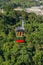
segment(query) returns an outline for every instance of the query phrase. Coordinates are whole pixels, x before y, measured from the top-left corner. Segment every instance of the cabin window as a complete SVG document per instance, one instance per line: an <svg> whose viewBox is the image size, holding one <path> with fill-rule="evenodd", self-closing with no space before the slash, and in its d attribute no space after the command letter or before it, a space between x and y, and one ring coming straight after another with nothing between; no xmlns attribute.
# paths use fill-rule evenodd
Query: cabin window
<svg viewBox="0 0 43 65"><path fill-rule="evenodd" d="M16 32L16 36L23 36L24 34L24 32Z"/></svg>
<svg viewBox="0 0 43 65"><path fill-rule="evenodd" d="M21 31L20 34L21 36Z"/></svg>
<svg viewBox="0 0 43 65"><path fill-rule="evenodd" d="M21 32L17 32L16 34L17 36L21 36Z"/></svg>

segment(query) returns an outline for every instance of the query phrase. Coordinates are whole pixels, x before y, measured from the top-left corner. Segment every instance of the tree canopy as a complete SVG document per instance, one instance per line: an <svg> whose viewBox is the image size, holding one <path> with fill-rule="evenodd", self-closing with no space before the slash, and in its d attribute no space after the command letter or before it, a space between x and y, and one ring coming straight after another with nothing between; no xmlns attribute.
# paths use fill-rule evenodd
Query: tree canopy
<svg viewBox="0 0 43 65"><path fill-rule="evenodd" d="M29 13L29 14L23 11L21 12L12 10L14 9L12 8L7 7L9 8L5 8L6 12L2 14L1 12L0 15L0 65L43 65L43 16L39 16L33 13ZM15 27L21 25L21 21L19 19L20 16L24 18L25 24L24 23L25 31L25 37L26 35L25 41L27 42L23 43L16 43L15 40L16 37L15 32Z"/></svg>

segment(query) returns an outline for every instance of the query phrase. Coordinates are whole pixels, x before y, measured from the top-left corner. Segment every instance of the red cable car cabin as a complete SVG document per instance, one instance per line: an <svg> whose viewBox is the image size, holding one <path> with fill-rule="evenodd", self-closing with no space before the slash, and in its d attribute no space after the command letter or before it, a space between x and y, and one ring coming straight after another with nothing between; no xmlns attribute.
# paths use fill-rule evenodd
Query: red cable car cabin
<svg viewBox="0 0 43 65"><path fill-rule="evenodd" d="M21 17L22 22L22 26L20 26L16 27L16 42L19 43L24 43L25 42L24 37L24 21Z"/></svg>
<svg viewBox="0 0 43 65"><path fill-rule="evenodd" d="M24 28L19 26L19 27L16 28L16 42L19 43L24 43L25 42L24 37Z"/></svg>

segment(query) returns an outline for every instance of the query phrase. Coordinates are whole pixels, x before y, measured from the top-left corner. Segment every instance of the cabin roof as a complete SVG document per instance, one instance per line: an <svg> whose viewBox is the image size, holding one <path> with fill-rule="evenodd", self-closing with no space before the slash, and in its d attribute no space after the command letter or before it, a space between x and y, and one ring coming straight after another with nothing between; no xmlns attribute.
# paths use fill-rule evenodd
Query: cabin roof
<svg viewBox="0 0 43 65"><path fill-rule="evenodd" d="M19 26L17 27L16 28L16 32L19 31L24 31L24 27L20 26Z"/></svg>

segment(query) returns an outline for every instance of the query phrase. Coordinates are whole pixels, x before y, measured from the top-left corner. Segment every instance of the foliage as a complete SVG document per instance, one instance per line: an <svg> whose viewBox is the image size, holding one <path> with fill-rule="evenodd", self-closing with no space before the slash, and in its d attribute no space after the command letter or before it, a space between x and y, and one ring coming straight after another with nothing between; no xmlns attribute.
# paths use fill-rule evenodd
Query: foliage
<svg viewBox="0 0 43 65"><path fill-rule="evenodd" d="M37 0L0 0L0 8L6 7L4 6L7 5L11 5L13 7L18 7L19 6L25 8L23 7L27 7L36 6L43 5L43 1L41 0L41 3L40 0L36 1Z"/></svg>
<svg viewBox="0 0 43 65"><path fill-rule="evenodd" d="M26 14L28 13L21 11L23 12L15 11L14 11L12 7L8 7L7 9L5 6L6 13L2 14L0 12L0 65L43 65L43 16L39 16L33 13L32 13ZM25 41L27 42L23 43L16 43L15 40L16 37L15 32L15 27L19 25L21 25L21 21L19 19L20 16L24 18L25 23L24 28L25 26L25 38L26 36Z"/></svg>

